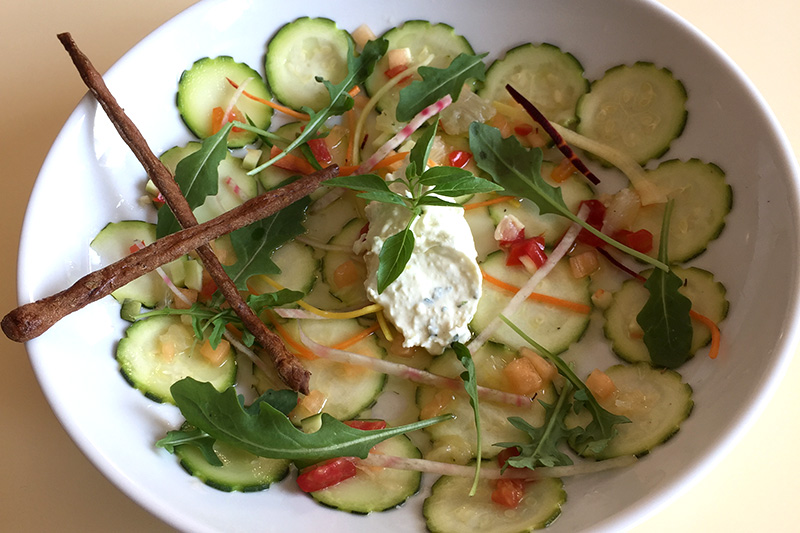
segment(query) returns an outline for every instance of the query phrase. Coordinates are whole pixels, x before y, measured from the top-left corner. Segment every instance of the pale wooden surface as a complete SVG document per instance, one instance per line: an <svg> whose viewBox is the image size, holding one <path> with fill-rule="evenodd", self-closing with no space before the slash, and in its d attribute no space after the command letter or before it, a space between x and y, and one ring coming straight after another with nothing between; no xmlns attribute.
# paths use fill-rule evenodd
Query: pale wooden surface
<svg viewBox="0 0 800 533"><path fill-rule="evenodd" d="M55 35L70 30L101 72L106 70L135 43L175 14L192 4L193 0L139 0L135 2L109 2L105 0L82 0L13 2L2 0L0 4L0 67L4 80L0 94L0 153L3 164L3 193L0 197L0 223L2 244L0 310L3 314L16 305L16 249L29 193L49 146L85 90ZM0 370L0 531L26 532L31 531L172 531L167 526L131 501L102 476L78 450L55 419L35 379L23 347L1 338ZM800 461L794 446L800 439L800 360L795 359L768 409L738 445L703 480L633 531L637 532L706 531L746 532L755 531L797 531L797 498L800 493ZM800 35L794 26L800 18L800 5L794 0L765 0L758 2L719 0L663 0L664 4L690 21L720 45L755 83L782 122L797 155L800 151Z"/></svg>

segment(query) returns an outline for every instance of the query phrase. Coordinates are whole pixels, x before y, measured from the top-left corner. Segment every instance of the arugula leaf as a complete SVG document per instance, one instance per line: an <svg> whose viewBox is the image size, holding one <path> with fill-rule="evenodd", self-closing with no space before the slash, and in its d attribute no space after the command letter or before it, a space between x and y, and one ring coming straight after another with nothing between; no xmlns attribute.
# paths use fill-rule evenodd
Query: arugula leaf
<svg viewBox="0 0 800 533"><path fill-rule="evenodd" d="M637 322L642 328L644 332L643 340L648 349L652 362L656 365L675 369L685 362L691 357L691 343L693 332L690 314L692 302L679 291L684 282L671 270L667 272L655 269L643 285L649 290L649 298L637 316ZM669 234L669 227L674 201L669 199L665 210L659 246L659 260L668 262L667 246Z"/></svg>
<svg viewBox="0 0 800 533"><path fill-rule="evenodd" d="M410 120L425 108L448 94L452 95L453 101L457 100L463 85L469 79L484 81L486 69L482 59L488 54L474 55L462 53L455 58L447 68L437 68L425 66L420 66L418 72L423 80L416 80L400 91L398 105L396 111L396 116L399 121L406 122Z"/></svg>
<svg viewBox="0 0 800 533"><path fill-rule="evenodd" d="M200 149L184 158L176 165L175 180L192 210L204 203L205 199L209 196L217 194L219 178L218 167L228 154L227 145L227 138L232 126L229 122L217 133L203 140ZM158 216L156 228L156 237L160 238L180 230L181 226L168 206L163 206L158 211Z"/></svg>
<svg viewBox="0 0 800 533"><path fill-rule="evenodd" d="M409 225L402 231L387 238L384 242L379 255L379 265L376 273L377 281L377 288L379 295L395 280L401 275L412 254L415 243L414 233L410 228L410 220ZM416 217L412 216L411 221Z"/></svg>
<svg viewBox="0 0 800 533"><path fill-rule="evenodd" d="M474 121L470 126L470 147L478 167L485 171L510 194L529 199L537 205L541 214L553 213L563 216L576 223L605 242L638 259L665 271L669 269L667 265L618 242L579 218L569 210L563 199L560 188L549 185L542 177L540 171L542 159L542 152L540 148L525 149L514 136L503 138L498 129Z"/></svg>
<svg viewBox="0 0 800 533"><path fill-rule="evenodd" d="M534 469L541 466L546 467L569 465L573 464L572 459L558 449L559 442L570 437L573 431L567 428L564 422L565 417L569 410L570 403L567 401L571 395L574 387L567 381L555 404L548 404L540 400L539 402L545 409L545 422L542 427L536 428L520 417L508 417L509 421L513 426L529 435L531 442L521 443L503 442L495 445L505 447L515 447L520 450L520 454L507 460L506 465L514 467Z"/></svg>
<svg viewBox="0 0 800 533"><path fill-rule="evenodd" d="M260 314L264 309L277 307L298 301L305 295L302 292L289 289L280 289L278 291L256 295L249 295L247 299L248 304L256 314Z"/></svg>
<svg viewBox="0 0 800 533"><path fill-rule="evenodd" d="M476 493L479 480L480 480L480 472L482 452L481 422L479 408L478 387L475 366L470 352L464 344L455 341L451 346L460 361L466 370L460 376L464 383L465 390L469 397L471 405L473 409L477 439L476 442L476 457L477 457L474 480L470 493L470 497Z"/></svg>
<svg viewBox="0 0 800 533"><path fill-rule="evenodd" d="M195 446L202 454L205 460L213 466L224 466L213 448L215 440L202 430L192 427L186 427L186 429L174 430L168 431L166 436L156 442L156 446L166 449L169 453L175 453L175 448L179 446L186 445Z"/></svg>
<svg viewBox="0 0 800 533"><path fill-rule="evenodd" d="M232 265L224 265L225 270L240 290L246 290L249 277L260 274L275 274L280 273L280 269L271 259L273 253L280 246L306 230L302 224L309 201L307 197L294 203L271 216L235 231L230 234L230 239L236 255L237 261Z"/></svg>
<svg viewBox="0 0 800 533"><path fill-rule="evenodd" d="M631 422L627 417L616 415L604 409L597 401L583 382L563 359L551 353L532 339L501 313L499 318L536 350L541 355L554 364L561 375L562 375L577 389L574 395L576 412L583 408L587 409L592 416L592 421L580 431L576 431L570 435L570 442L581 455L588 449L596 453L605 448L610 440L617 434L615 424Z"/></svg>
<svg viewBox="0 0 800 533"><path fill-rule="evenodd" d="M176 403L187 422L203 431L216 440L224 441L261 457L316 461L344 456L366 457L373 445L393 436L426 427L451 418L449 414L399 427L368 431L351 428L327 414L323 414L321 428L314 433L307 434L296 428L286 416L266 401L259 401L244 409L232 386L220 393L210 384L187 377L172 385L171 392Z"/></svg>
<svg viewBox="0 0 800 533"><path fill-rule="evenodd" d="M354 100L348 93L354 86L364 83L372 72L377 61L385 54L388 47L388 40L381 38L367 42L360 55L355 56L352 42L348 41L348 50L347 57L348 73L340 83L334 84L319 77L314 78L324 84L330 94L330 102L328 106L317 112L307 107L303 109L310 117L302 132L280 153L261 165L248 172L249 175L254 175L281 159L287 154L316 136L320 129L330 117L340 115L351 109L354 104Z"/></svg>

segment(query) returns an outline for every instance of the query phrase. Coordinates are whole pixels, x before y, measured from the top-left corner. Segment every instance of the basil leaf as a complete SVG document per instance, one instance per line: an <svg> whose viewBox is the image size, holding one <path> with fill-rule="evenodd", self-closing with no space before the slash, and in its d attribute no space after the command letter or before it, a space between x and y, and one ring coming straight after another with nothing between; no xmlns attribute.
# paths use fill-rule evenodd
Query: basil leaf
<svg viewBox="0 0 800 533"><path fill-rule="evenodd" d="M406 177L411 181L415 180L420 172L427 167L429 156L438 128L438 117L435 122L425 129L409 152L409 163L406 172Z"/></svg>
<svg viewBox="0 0 800 533"><path fill-rule="evenodd" d="M434 103L448 94L452 95L453 101L457 100L465 81L472 79L480 81L485 79L485 65L482 60L488 54L474 55L462 53L453 60L447 68L437 68L425 66L419 67L418 72L422 79L415 81L400 91L398 105L396 111L396 117L401 122L407 122L428 106Z"/></svg>
<svg viewBox="0 0 800 533"><path fill-rule="evenodd" d="M219 180L218 167L228 154L227 145L227 137L233 125L229 122L217 133L203 140L200 149L187 156L176 165L175 180L192 210L205 203L206 197L217 194ZM158 210L158 216L156 228L156 237L160 238L180 230L181 226L169 207L165 205Z"/></svg>
<svg viewBox="0 0 800 533"><path fill-rule="evenodd" d="M363 174L365 175L343 176L339 176L325 181L324 185L331 187L342 187L357 191L366 191L391 192L386 181L377 175L371 174Z"/></svg>
<svg viewBox="0 0 800 533"><path fill-rule="evenodd" d="M410 228L411 223L415 217L412 217L407 227L403 230L385 240L382 246L379 256L379 263L376 274L377 280L377 289L379 294L383 292L388 286L400 276L408 262L412 254L415 242L415 238L413 233Z"/></svg>
<svg viewBox="0 0 800 533"><path fill-rule="evenodd" d="M425 186L434 187L427 193L433 193L441 196L452 197L454 198L468 194L473 194L494 192L502 190L502 187L486 179L474 176L471 172L461 169L443 166L438 166L426 170L418 181Z"/></svg>
<svg viewBox="0 0 800 533"><path fill-rule="evenodd" d="M408 425L380 430L367 431L351 428L327 414L323 414L321 427L317 432L306 434L294 426L285 414L261 399L247 408L243 407L233 387L219 393L210 383L200 382L187 377L172 385L171 392L176 404L188 422L217 440L223 441L259 456L268 458L317 461L342 456L366 457L374 445L393 436L420 429L451 418L446 415Z"/></svg>
<svg viewBox="0 0 800 533"><path fill-rule="evenodd" d="M417 200L417 206L431 206L454 207L463 207L462 205L457 203L453 202L428 194L426 194Z"/></svg>
<svg viewBox="0 0 800 533"><path fill-rule="evenodd" d="M637 316L637 322L642 328L644 332L643 340L648 349L652 362L656 365L675 369L691 358L691 342L693 334L690 313L692 304L688 298L678 291L684 283L672 270L665 272L656 268L643 285L649 290L649 298ZM670 199L665 209L659 248L659 259L665 263L668 259L667 245L669 234L669 227L674 201Z"/></svg>

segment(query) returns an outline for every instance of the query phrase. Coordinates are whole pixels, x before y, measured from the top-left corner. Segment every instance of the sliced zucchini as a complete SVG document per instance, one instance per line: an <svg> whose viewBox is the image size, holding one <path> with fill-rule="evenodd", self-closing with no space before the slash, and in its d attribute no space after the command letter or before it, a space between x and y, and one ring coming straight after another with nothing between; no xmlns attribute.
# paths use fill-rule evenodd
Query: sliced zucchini
<svg viewBox="0 0 800 533"><path fill-rule="evenodd" d="M191 377L199 381L211 383L217 390L221 391L232 385L236 378L235 352L231 347L227 354L219 363L212 363L199 352L201 344L194 336L192 327L183 323L179 316L155 316L134 323L128 327L116 350L116 356L122 374L131 385L155 401L173 403L170 388L174 383L186 377Z"/></svg>
<svg viewBox="0 0 800 533"><path fill-rule="evenodd" d="M219 466L209 464L197 447L190 444L182 444L175 447L174 452L178 458L182 467L189 473L211 487L222 491L253 492L265 490L272 484L285 478L288 473L291 461L287 459L271 459L257 456L218 439L213 445L214 450L223 464ZM181 429L187 430L192 428L185 422Z"/></svg>
<svg viewBox="0 0 800 533"><path fill-rule="evenodd" d="M432 533L515 533L528 532L547 527L560 515L562 506L566 500L566 493L561 480L557 478L545 478L525 484L524 495L517 509L508 509L495 503L490 499L495 483L489 480L480 480L475 495L469 496L473 480L467 477L442 476L434 483L430 496L424 501L423 512L428 530Z"/></svg>
<svg viewBox="0 0 800 533"><path fill-rule="evenodd" d="M484 86L479 91L480 96L490 101L496 101L511 105L516 105L505 87L508 83L534 104L549 121L568 126L576 121L576 105L580 97L589 90L589 82L585 79L583 66L572 54L564 52L556 46L546 43L537 45L528 43L509 50L504 57L493 62L487 71Z"/></svg>
<svg viewBox="0 0 800 533"><path fill-rule="evenodd" d="M562 352L572 344L580 339L588 325L590 315L527 299L510 319L538 343L554 354ZM535 292L555 297L575 303L591 306L591 302L588 278L577 279L572 275L567 261L561 261L537 287ZM479 332L489 324L507 305L514 294L484 281L482 294L471 328ZM531 276L523 267L509 267L505 265L505 254L501 251L488 256L480 267L489 275L513 286L522 287ZM515 350L526 344L520 337L503 323L490 338L495 341L504 344Z"/></svg>
<svg viewBox="0 0 800 533"><path fill-rule="evenodd" d="M615 425L618 433L600 453L594 455L590 449L586 449L583 454L600 460L626 455L642 456L648 453L655 447L665 442L678 431L682 422L689 416L693 407L692 388L682 381L680 374L671 370L657 369L646 363L639 363L632 365L615 365L605 371L618 390L605 399L600 400L600 404L610 412L627 417L631 422ZM590 422L590 415L585 410L578 414L571 412L565 421L569 427L584 426Z"/></svg>
<svg viewBox="0 0 800 533"><path fill-rule="evenodd" d="M187 127L199 138L203 139L212 135L212 117L213 109L218 107L227 110L238 91L228 80L233 81L238 86L245 85L246 92L258 98L270 100L271 95L261 75L246 64L237 62L228 55L214 58L203 58L195 62L190 69L184 71L179 80L176 102L179 113ZM251 121L256 127L266 130L269 126L272 115L272 108L242 95L233 103L241 115L236 118L243 122ZM230 132L228 139L228 147L242 147L255 141L257 134L244 130Z"/></svg>
<svg viewBox="0 0 800 533"><path fill-rule="evenodd" d="M648 350L642 339L642 331L637 322L636 318L650 295L641 282L634 280L629 280L624 282L620 289L614 293L612 303L604 312L605 323L604 328L605 336L610 340L613 351L622 359L629 362L651 362ZM712 273L696 267L686 268L672 267L673 272L685 281L679 292L691 300L693 310L718 324L727 314L729 303L726 298L726 290L722 283L715 281ZM691 355L711 341L711 333L708 327L697 321L692 319L693 331L691 346ZM647 271L641 274L647 277L653 271Z"/></svg>
<svg viewBox="0 0 800 533"><path fill-rule="evenodd" d="M550 214L540 215L538 205L527 199L514 199L489 206L489 212L496 226L505 215L512 214L524 224L526 237L531 237L543 235L547 246L554 246L561 238L571 223L569 219L557 214ZM555 167L553 163L544 161L541 168L541 175L548 183L561 189L563 198L568 208L573 212L577 212L580 202L594 197L594 193L584 177L576 173L560 183L554 183L550 177Z"/></svg>
<svg viewBox="0 0 800 533"><path fill-rule="evenodd" d="M127 256L131 253L131 248L137 242L141 242L146 246L156 241L156 229L154 224L142 221L122 221L107 224L90 243L91 248L98 253L103 264L110 264ZM164 301L169 291L166 285L157 272L152 271L134 280L113 292L112 296L121 303L128 299L137 301L146 307L154 307L159 303ZM182 271L182 264L186 259L176 260L164 266L164 270L170 278L174 280L173 275Z"/></svg>
<svg viewBox="0 0 800 533"><path fill-rule="evenodd" d="M476 457L476 435L473 409L466 394L429 386L419 386L417 394L417 402L422 416L428 417L446 413L453 414L456 418L425 428L432 440L431 450L425 454L427 459L464 464ZM508 417L521 417L537 428L544 423L544 412L538 401L522 407L481 400L479 404L481 418L482 458L495 457L504 448L493 445L499 442L526 442L530 439L526 434L508 423ZM516 357L516 353L502 345L494 343L487 343L473 355L479 385L502 390L509 389L502 372L505 366ZM464 369L452 350L448 350L434 359L428 369L432 373L458 379ZM552 387L548 386L537 393L537 398L549 401Z"/></svg>
<svg viewBox="0 0 800 533"><path fill-rule="evenodd" d="M343 511L361 514L383 511L397 507L419 491L421 479L421 472L386 468L370 468L359 470L355 476L330 487L310 493L312 497L321 504ZM404 435L399 435L378 444L371 453L375 453L399 457L420 458L421 454L418 448Z"/></svg>
<svg viewBox="0 0 800 533"><path fill-rule="evenodd" d="M323 278L330 288L332 294L346 306L357 304L366 304L368 300L364 283L366 276L366 267L363 261L355 260L352 252L336 251L330 250L325 253L322 260L323 264L322 268ZM329 244L336 246L344 246L352 250L352 246L360 236L365 223L364 219L356 218L345 224L341 232L330 240ZM346 277L347 283L340 287L337 283L337 279L342 279L342 270L347 271Z"/></svg>
<svg viewBox="0 0 800 533"><path fill-rule="evenodd" d="M322 411L340 420L347 420L355 417L365 409L371 406L383 389L386 379L385 375L360 366L338 363L322 358L301 360L304 367L311 372L310 389L318 391L326 398ZM298 328L301 324L305 334L317 343L331 347L354 336L365 329L356 319L343 320L329 319L327 320L286 320L281 326L291 339L291 344L302 345ZM345 349L368 357L385 358L386 352L374 334ZM256 386L259 393L263 393L275 381L268 378L259 380Z"/></svg>
<svg viewBox="0 0 800 533"><path fill-rule="evenodd" d="M725 219L732 206L732 189L726 182L724 171L715 165L694 159L688 161L672 160L663 162L654 170L647 170L647 180L671 199L675 199L670 225L668 249L670 263L678 263L690 260L705 251L709 242L715 239L721 232L725 225ZM653 236L653 249L649 254L655 257L659 248L664 204L651 204L640 208L630 230L647 229Z"/></svg>
<svg viewBox="0 0 800 533"><path fill-rule="evenodd" d="M673 77L670 71L647 62L638 62L633 65L620 65L608 70L602 78L592 83L590 91L579 100L577 107L579 122L577 128L578 133L617 149L643 164L666 153L672 141L682 133L687 117L686 105L687 94L682 83Z"/></svg>
<svg viewBox="0 0 800 533"><path fill-rule="evenodd" d="M330 96L326 88L316 77L327 80L335 84L341 82L348 73L347 60L348 47L352 45L352 39L347 31L338 28L335 22L326 18L317 18L303 17L284 25L268 43L265 64L267 79L276 98L289 107L299 110L306 106L318 112L330 103Z"/></svg>

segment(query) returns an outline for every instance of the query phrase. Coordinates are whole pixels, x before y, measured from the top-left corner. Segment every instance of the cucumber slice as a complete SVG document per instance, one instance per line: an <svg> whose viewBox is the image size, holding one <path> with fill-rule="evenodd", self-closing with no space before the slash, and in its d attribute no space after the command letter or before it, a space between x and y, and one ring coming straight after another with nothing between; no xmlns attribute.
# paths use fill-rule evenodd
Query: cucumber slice
<svg viewBox="0 0 800 533"><path fill-rule="evenodd" d="M579 340L588 326L590 315L534 301L528 299L510 319L537 342L552 353L557 354L564 351L573 343ZM592 306L588 278L577 279L573 276L566 261L561 261L537 287L535 292L560 298L568 301ZM475 330L481 332L505 307L514 295L489 283L484 283L482 296L479 302L477 311L470 326ZM523 286L530 276L523 267L506 267L505 262L505 255L502 251L490 254L481 266L484 271L493 277L517 287ZM490 338L515 350L526 344L521 338L503 323Z"/></svg>
<svg viewBox="0 0 800 533"><path fill-rule="evenodd" d="M615 384L618 390L606 399L600 401L601 405L610 412L627 417L631 422L614 426L618 433L600 453L593 455L589 446L583 455L601 460L626 455L642 456L648 453L655 447L665 442L679 430L681 424L690 414L693 408L692 389L688 384L682 382L680 374L671 370L657 369L646 363L639 363L632 365L618 365L610 367L605 372ZM578 414L571 412L565 421L568 427L584 426L590 422L590 415L584 411Z"/></svg>
<svg viewBox="0 0 800 533"><path fill-rule="evenodd" d="M127 328L125 335L118 344L116 356L122 374L130 384L154 401L174 403L170 390L174 383L186 377L191 377L199 381L210 382L217 390L221 391L234 384L236 376L235 352L232 348L222 362L218 365L213 364L200 354L200 344L194 336L191 326L184 324L178 316L155 316L150 318L136 322ZM174 351L174 356L165 356L164 343L168 343Z"/></svg>
<svg viewBox="0 0 800 533"><path fill-rule="evenodd" d="M243 166L242 159L229 154L218 166L218 173L219 177L217 194L208 197L203 204L197 207L193 211L199 223L208 221L256 196L258 189L257 180L252 176L248 175ZM160 156L162 163L174 174L179 162L187 156L199 150L201 143L191 142L184 146L173 147L165 152Z"/></svg>
<svg viewBox="0 0 800 533"><path fill-rule="evenodd" d="M421 479L421 472L385 468L375 469L359 470L355 476L328 488L310 494L318 503L340 510L360 514L383 511L397 507L419 491ZM372 452L397 457L420 458L421 454L418 448L403 434L377 444Z"/></svg>
<svg viewBox="0 0 800 533"><path fill-rule="evenodd" d="M668 198L675 200L670 226L668 248L669 262L676 263L688 261L705 251L709 243L719 235L725 226L725 219L732 207L732 189L726 182L724 171L715 165L694 159L688 161L672 160L663 162L654 170L647 170L647 179L659 190L664 192ZM659 246L664 208L664 204L651 204L640 208L631 228L632 232L646 228L653 236L653 249L649 255L656 257Z"/></svg>
<svg viewBox="0 0 800 533"><path fill-rule="evenodd" d="M562 506L566 500L566 494L561 480L557 478L545 478L526 484L524 496L516 509L510 510L495 503L490 499L495 484L489 480L480 480L475 495L468 497L473 482L472 478L443 476L433 484L431 495L424 501L423 512L428 530L432 533L466 533L470 532L491 533L513 533L528 532L547 527L560 515Z"/></svg>
<svg viewBox="0 0 800 533"><path fill-rule="evenodd" d="M650 295L643 284L635 280L629 280L624 282L620 289L614 293L612 303L604 312L605 323L604 328L605 335L611 342L613 351L622 359L629 362L651 362L647 348L642 339L642 331L635 320ZM726 289L720 282L714 281L713 273L694 267L684 269L673 266L672 271L685 281L679 292L691 300L693 310L718 324L727 314L729 303L726 299ZM693 335L691 343L691 355L711 341L711 331L704 325L693 319ZM652 271L642 273L646 278Z"/></svg>
<svg viewBox="0 0 800 533"><path fill-rule="evenodd" d="M110 264L129 255L131 247L139 240L147 246L156 240L156 232L155 225L144 221L123 221L107 224L90 243L91 248L98 253L103 264ZM134 280L113 292L112 296L121 303L128 299L137 301L146 307L152 308L166 299L169 290L159 274L154 271L146 274ZM181 271L181 264L187 259L181 258L162 267L169 277L173 279L173 272Z"/></svg>
<svg viewBox="0 0 800 533"><path fill-rule="evenodd" d="M435 68L445 68L461 53L474 54L474 50L465 37L457 34L452 26L443 23L435 24L422 20L411 20L387 31L382 37L388 40L388 50L408 48L411 56L411 67L414 68L430 56L433 58L426 65ZM391 79L385 75L389 68L388 58L386 54L376 65L373 72L365 83L365 89L369 95L373 95ZM379 111L384 110L394 117L401 87L394 87L386 96L382 97L377 107Z"/></svg>
<svg viewBox="0 0 800 533"><path fill-rule="evenodd" d="M320 262L315 256L314 251L311 247L296 241L290 241L273 252L272 259L282 272L268 276L274 281L286 288L307 294L311 291L318 279ZM261 276L253 276L248 281L248 285L254 294L259 294L276 291L274 287L266 282Z"/></svg>
<svg viewBox="0 0 800 533"><path fill-rule="evenodd" d="M228 79L240 86L244 83L246 92L258 98L270 100L271 95L260 74L244 63L239 63L227 55L214 58L202 58L195 62L190 69L183 72L178 83L176 102L179 113L187 127L199 138L203 139L212 135L212 110L218 106L226 111L237 91ZM243 122L250 120L256 127L266 130L269 126L273 111L270 107L244 96L240 96L234 104L241 113ZM256 134L248 131L231 131L228 138L228 146L232 148L241 147L256 141Z"/></svg>
<svg viewBox="0 0 800 533"><path fill-rule="evenodd" d="M473 410L467 395L430 386L419 386L417 393L417 403L423 417L430 405L441 412L431 412L431 416L447 413L453 414L456 418L429 427L425 430L431 437L431 450L425 454L427 459L464 464L476 457L476 435ZM498 442L525 442L529 440L528 435L508 423L508 418L514 416L521 417L537 428L544 423L544 410L537 401L523 407L518 407L484 400L479 402L481 420L482 458L495 457L504 448L493 445ZM502 390L509 388L502 372L508 362L516 358L516 353L501 344L487 343L473 355L479 385ZM432 373L457 379L464 369L452 350L448 349L434 359L428 369ZM537 398L548 402L552 401L551 386L537 392Z"/></svg>
<svg viewBox="0 0 800 533"><path fill-rule="evenodd" d="M576 121L576 103L589 89L589 82L585 79L583 66L572 54L564 52L556 46L547 43L536 45L529 43L510 49L504 57L493 62L487 71L484 87L478 91L480 96L490 101L497 101L511 105L517 105L506 89L508 83L535 105L551 121L567 126Z"/></svg>
<svg viewBox="0 0 800 533"><path fill-rule="evenodd" d="M223 466L216 466L208 463L199 449L191 444L182 444L175 447L174 452L178 458L182 467L189 473L211 487L222 491L253 492L265 490L273 483L284 479L288 473L291 461L287 459L271 459L257 456L218 439L213 445L213 449L222 462ZM193 427L184 422L181 430L188 430Z"/></svg>
<svg viewBox="0 0 800 533"><path fill-rule="evenodd" d="M540 215L538 206L534 203L527 199L515 199L489 206L489 212L496 226L505 215L512 214L524 224L526 237L532 237L543 234L547 246L554 246L561 238L571 223L569 219L557 214L550 214ZM594 197L593 191L582 175L574 174L567 179L560 183L554 183L550 177L555 167L552 162L542 162L541 175L549 184L560 188L567 207L573 212L577 212L580 202Z"/></svg>
<svg viewBox="0 0 800 533"><path fill-rule="evenodd" d="M385 385L386 375L359 366L337 363L321 358L312 360L302 359L302 365L312 373L309 386L311 390L318 390L325 396L326 402L322 411L340 420L352 419L373 404ZM301 322L303 330L307 336L320 344L331 347L354 336L365 328L355 319L341 320L330 319L326 320L288 320L281 325L291 338L293 344L301 345L298 327ZM376 358L383 358L387 354L374 334L345 349L349 351ZM261 374L255 387L261 395L267 388L274 388L275 377L264 377L261 371L257 369L256 374Z"/></svg>
<svg viewBox="0 0 800 533"><path fill-rule="evenodd" d="M672 141L682 133L687 118L686 103L687 95L683 84L672 76L670 71L647 62L638 62L631 66L621 65L608 70L601 79L592 83L590 91L579 100L577 107L578 121L577 132L627 154L641 164L666 153Z"/></svg>
<svg viewBox="0 0 800 533"><path fill-rule="evenodd" d="M364 285L366 277L366 266L362 261L354 260L352 253L336 251L327 251L324 256L322 270L323 278L330 288L331 293L346 306L351 306L359 304L365 304L369 302ZM340 233L335 236L330 240L328 244L349 247L352 251L352 246L360 236L365 223L364 219L356 218L345 224ZM337 287L337 270L349 262L354 274L358 280L342 287Z"/></svg>
<svg viewBox="0 0 800 533"><path fill-rule="evenodd" d="M477 253L477 260L482 263L489 254L499 251L499 243L494 239L495 223L489 212L489 208L485 206L465 210L464 215L472 233ZM483 195L473 200L476 202L484 201Z"/></svg>
<svg viewBox="0 0 800 533"><path fill-rule="evenodd" d="M335 84L341 82L348 73L347 60L348 47L352 45L352 39L347 31L337 28L335 21L325 18L315 18L303 17L284 25L268 43L265 64L266 73L269 84L277 99L293 109L300 110L306 106L316 111L321 110L330 103L330 96L325 86L316 80L318 76Z"/></svg>

